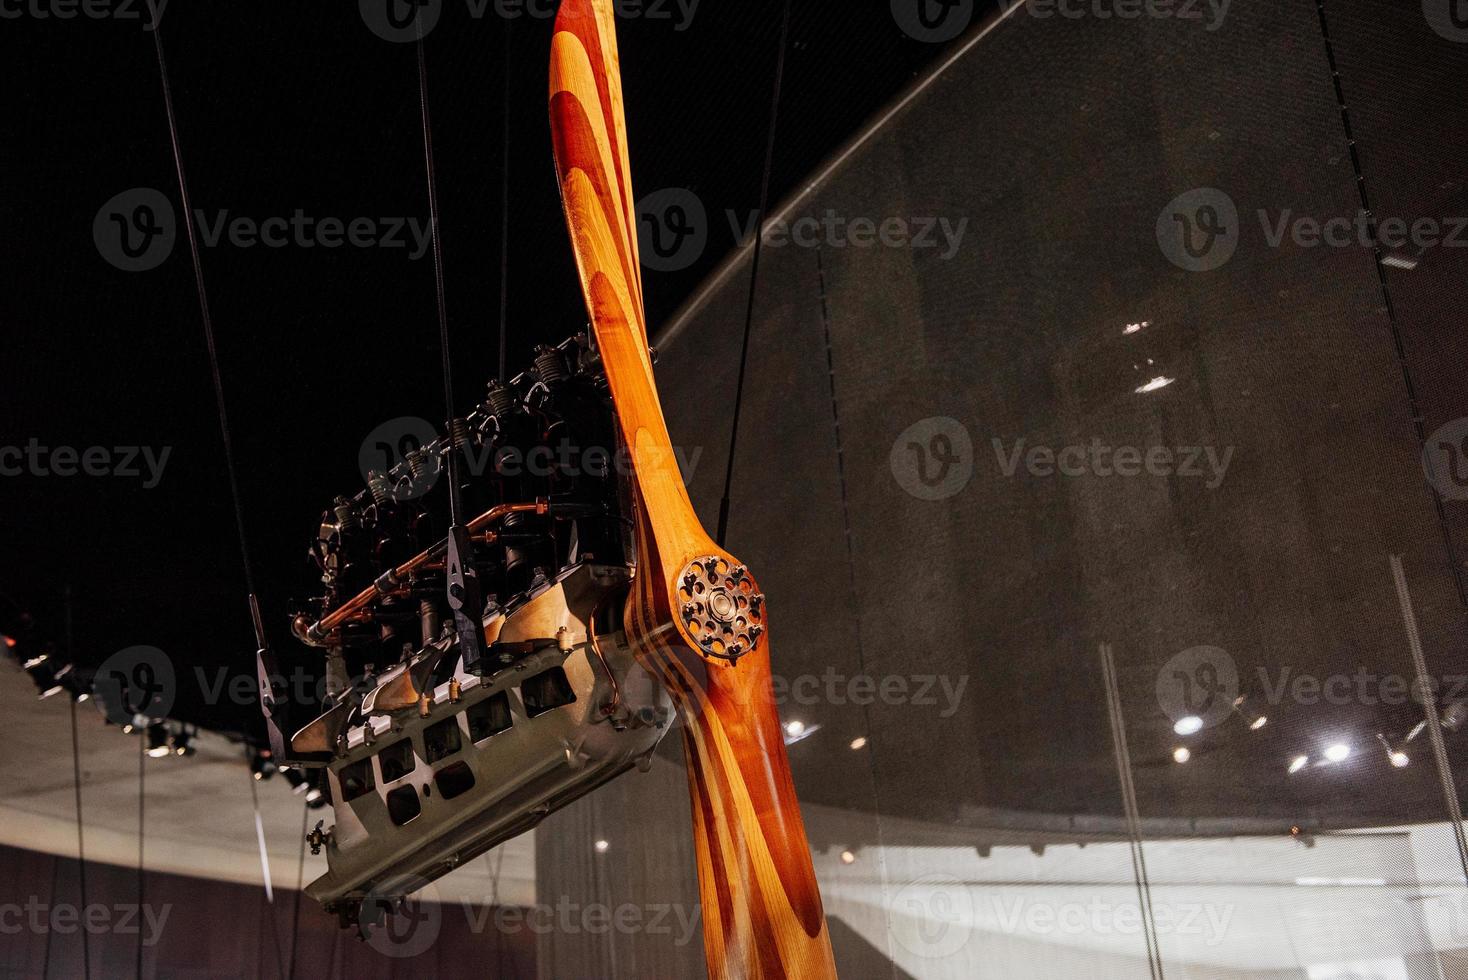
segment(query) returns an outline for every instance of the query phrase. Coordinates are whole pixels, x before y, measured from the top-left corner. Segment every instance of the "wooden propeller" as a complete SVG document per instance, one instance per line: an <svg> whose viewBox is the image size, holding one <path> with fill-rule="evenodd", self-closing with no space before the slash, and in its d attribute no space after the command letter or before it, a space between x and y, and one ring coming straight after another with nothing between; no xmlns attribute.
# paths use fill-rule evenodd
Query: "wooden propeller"
<svg viewBox="0 0 1468 980"><path fill-rule="evenodd" d="M550 112L555 158L567 222L590 318L633 467L638 568L626 606L627 631L640 659L667 686L683 716L708 970L712 978L835 977L829 937L773 696L763 597L745 568L712 540L698 521L678 470L654 381L648 342L612 0L563 0L557 17L551 55Z"/></svg>

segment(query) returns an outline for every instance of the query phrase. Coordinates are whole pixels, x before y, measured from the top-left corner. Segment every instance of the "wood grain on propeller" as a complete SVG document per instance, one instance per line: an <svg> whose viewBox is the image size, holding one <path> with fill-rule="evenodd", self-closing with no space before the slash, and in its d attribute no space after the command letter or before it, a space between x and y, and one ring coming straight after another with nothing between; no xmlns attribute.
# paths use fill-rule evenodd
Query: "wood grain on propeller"
<svg viewBox="0 0 1468 980"><path fill-rule="evenodd" d="M715 978L835 977L825 920L774 701L761 595L745 569L712 541L697 519L678 469L655 387L647 339L631 177L611 0L562 0L552 46L550 108L557 171L578 271L624 438L633 456L638 566L627 608L627 630L643 662L663 681L678 704L683 719L709 974Z"/></svg>

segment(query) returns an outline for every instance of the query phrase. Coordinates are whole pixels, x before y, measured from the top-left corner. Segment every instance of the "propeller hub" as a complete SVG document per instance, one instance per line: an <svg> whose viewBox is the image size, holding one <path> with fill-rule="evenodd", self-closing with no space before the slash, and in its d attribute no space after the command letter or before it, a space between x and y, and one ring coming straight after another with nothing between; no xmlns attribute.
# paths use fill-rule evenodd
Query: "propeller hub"
<svg viewBox="0 0 1468 980"><path fill-rule="evenodd" d="M734 663L754 648L765 631L763 597L747 569L718 556L707 556L693 560L678 577L678 598L687 632L704 655Z"/></svg>

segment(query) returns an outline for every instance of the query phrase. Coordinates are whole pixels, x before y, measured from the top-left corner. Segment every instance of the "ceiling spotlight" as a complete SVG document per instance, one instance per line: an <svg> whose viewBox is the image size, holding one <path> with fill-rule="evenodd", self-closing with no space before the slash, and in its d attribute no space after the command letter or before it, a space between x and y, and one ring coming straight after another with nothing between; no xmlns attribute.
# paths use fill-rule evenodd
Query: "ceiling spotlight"
<svg viewBox="0 0 1468 980"><path fill-rule="evenodd" d="M1186 764L1191 758L1191 752L1186 746L1181 746L1174 749L1173 754L1174 761L1179 764Z"/></svg>
<svg viewBox="0 0 1468 980"><path fill-rule="evenodd" d="M792 745L815 734L822 726L818 724L808 725L804 722L799 720L791 720L782 726L785 744Z"/></svg>
<svg viewBox="0 0 1468 980"><path fill-rule="evenodd" d="M843 850L840 855L840 859L843 864L848 865L854 864L856 860L856 855L850 850Z"/></svg>
<svg viewBox="0 0 1468 980"><path fill-rule="evenodd" d="M603 854L608 852L610 845L608 840L600 839L595 842L594 846L596 853Z"/></svg>
<svg viewBox="0 0 1468 980"><path fill-rule="evenodd" d="M1351 755L1351 747L1343 743L1335 743L1326 748L1324 755L1327 761L1333 763L1338 763L1343 761Z"/></svg>
<svg viewBox="0 0 1468 980"><path fill-rule="evenodd" d="M1245 705L1248 699L1248 695L1241 695L1232 701L1232 710L1243 719L1251 731L1258 731L1265 727L1268 722L1267 716L1254 714L1251 710L1246 710Z"/></svg>
<svg viewBox="0 0 1468 980"><path fill-rule="evenodd" d="M1145 384L1135 389L1135 393L1140 394L1149 393L1166 387L1174 383L1176 379L1168 378L1163 376L1159 376L1154 378Z"/></svg>
<svg viewBox="0 0 1468 980"><path fill-rule="evenodd" d="M1304 769L1309 763L1309 757L1306 755L1298 755L1291 760L1288 770L1289 774L1294 774Z"/></svg>
<svg viewBox="0 0 1468 980"><path fill-rule="evenodd" d="M1180 719L1174 724L1174 730L1178 735L1187 736L1195 734L1203 729L1204 723L1201 717L1189 715Z"/></svg>
<svg viewBox="0 0 1468 980"><path fill-rule="evenodd" d="M170 754L171 750L169 746L169 734L167 728L159 722L148 726L145 732L146 744L146 754L151 758L161 758Z"/></svg>
<svg viewBox="0 0 1468 980"><path fill-rule="evenodd" d="M1142 321L1127 324L1124 330L1124 335L1133 335L1150 326L1150 321Z"/></svg>
<svg viewBox="0 0 1468 980"><path fill-rule="evenodd" d="M267 752L251 749L249 759L252 776L256 781L262 781L271 778L279 769Z"/></svg>
<svg viewBox="0 0 1468 980"><path fill-rule="evenodd" d="M3 637L5 646L9 648L13 648L17 646L17 640L13 637L7 635Z"/></svg>
<svg viewBox="0 0 1468 980"><path fill-rule="evenodd" d="M172 733L169 740L169 744L174 754L181 757L195 755L195 749L192 743L193 735L186 727L180 726L177 731Z"/></svg>
<svg viewBox="0 0 1468 980"><path fill-rule="evenodd" d="M851 750L859 750L865 747L868 743L867 737L859 736L851 741L850 746Z"/></svg>
<svg viewBox="0 0 1468 980"><path fill-rule="evenodd" d="M1399 748L1394 747L1384 734L1378 733L1376 737L1383 747L1391 765L1396 768L1406 768L1410 763L1410 758L1407 753Z"/></svg>

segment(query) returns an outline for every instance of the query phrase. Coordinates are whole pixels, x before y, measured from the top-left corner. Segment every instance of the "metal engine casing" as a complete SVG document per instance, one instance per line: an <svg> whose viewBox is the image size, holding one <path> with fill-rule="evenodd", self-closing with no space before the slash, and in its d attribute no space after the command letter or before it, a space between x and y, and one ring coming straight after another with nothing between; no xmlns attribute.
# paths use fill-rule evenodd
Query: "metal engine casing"
<svg viewBox="0 0 1468 980"><path fill-rule="evenodd" d="M378 697L413 666L409 663L379 677L341 736L336 759L327 766L336 824L323 840L330 870L305 890L346 923L358 921L364 901L386 904L450 872L460 864L535 826L542 818L636 765L645 766L675 717L667 692L637 663L621 629L621 607L633 570L623 566L580 564L569 569L485 626L492 650L534 647L483 678L464 673L451 638L421 652L415 662L430 656L455 657L452 679L438 684L413 707L377 710ZM506 719L490 702L502 694L508 703L509 728L485 733ZM386 755L411 759L411 768L382 768ZM546 690L565 702L547 708ZM372 788L364 788L363 771L370 772ZM598 634L598 620L612 627Z"/></svg>

